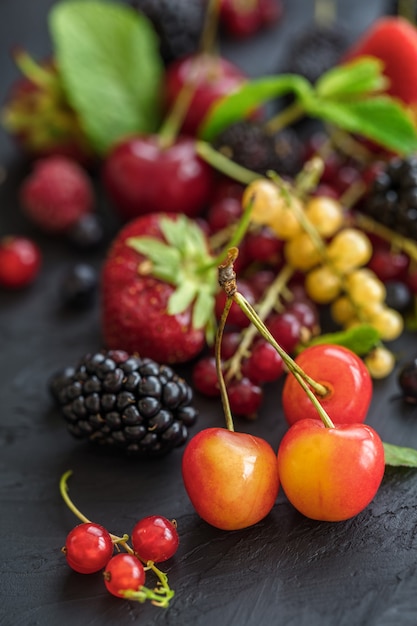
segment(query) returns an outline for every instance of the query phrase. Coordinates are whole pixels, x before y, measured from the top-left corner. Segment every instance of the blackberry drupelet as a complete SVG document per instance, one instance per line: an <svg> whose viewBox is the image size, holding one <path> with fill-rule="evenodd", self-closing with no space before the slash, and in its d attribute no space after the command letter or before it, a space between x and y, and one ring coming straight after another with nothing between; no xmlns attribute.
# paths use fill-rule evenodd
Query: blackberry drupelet
<svg viewBox="0 0 417 626"><path fill-rule="evenodd" d="M342 27L338 24L333 27L327 27L315 26L306 30L296 37L292 45L289 50L288 61L285 68L285 72L293 73L301 75L313 84L319 79L321 75L339 63L342 56L348 46L348 40Z"/></svg>
<svg viewBox="0 0 417 626"><path fill-rule="evenodd" d="M401 235L417 241L417 154L406 158L394 157L377 173L364 200L360 203L358 210L383 225Z"/></svg>
<svg viewBox="0 0 417 626"><path fill-rule="evenodd" d="M76 367L57 372L49 381L49 389L66 422L68 430L75 438L82 439L110 448L122 450L129 455L140 457L154 457L161 456L186 442L188 435L188 428L194 424L197 418L197 411L192 404L193 395L191 387L169 366L159 364L148 358L143 359L125 352L112 350L85 355Z"/></svg>
<svg viewBox="0 0 417 626"><path fill-rule="evenodd" d="M285 129L273 135L267 133L261 124L249 121L241 121L231 125L218 135L213 142L214 147L223 154L240 165L254 172L264 174L270 169L283 176L293 176L300 170L302 159L302 145L295 131L291 129Z"/></svg>
<svg viewBox="0 0 417 626"><path fill-rule="evenodd" d="M199 44L204 22L206 3L201 0L158 0L132 0L132 6L147 17L153 25L160 41L160 51L163 61L167 64L174 60L197 51Z"/></svg>

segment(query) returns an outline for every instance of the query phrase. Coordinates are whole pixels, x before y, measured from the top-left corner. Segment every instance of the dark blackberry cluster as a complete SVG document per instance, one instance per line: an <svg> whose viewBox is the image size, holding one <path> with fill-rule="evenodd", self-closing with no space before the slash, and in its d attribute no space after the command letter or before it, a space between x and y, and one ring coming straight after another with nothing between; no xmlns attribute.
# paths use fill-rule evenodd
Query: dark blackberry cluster
<svg viewBox="0 0 417 626"><path fill-rule="evenodd" d="M268 134L261 124L248 121L241 121L231 125L218 135L213 142L214 147L220 152L240 165L250 170L264 175L269 169L283 176L294 176L300 169L302 162L302 145L295 131L291 129L285 129L276 134Z"/></svg>
<svg viewBox="0 0 417 626"><path fill-rule="evenodd" d="M197 51L204 23L206 3L201 0L132 0L132 6L146 16L152 24L160 40L160 51L163 61L167 64L174 60Z"/></svg>
<svg viewBox="0 0 417 626"><path fill-rule="evenodd" d="M401 235L417 240L417 155L404 158L396 157L392 159L376 174L366 198L360 203L359 210L381 224Z"/></svg>
<svg viewBox="0 0 417 626"><path fill-rule="evenodd" d="M284 71L301 75L313 84L319 79L321 75L339 63L342 56L348 46L348 39L343 29L338 24L334 27L325 27L315 26L301 33L294 41L289 51L288 61Z"/></svg>
<svg viewBox="0 0 417 626"><path fill-rule="evenodd" d="M74 437L107 447L121 450L130 455L141 457L152 457L161 456L186 442L188 435L188 427L196 423L197 411L191 404L193 395L191 387L168 366L159 364L148 358L143 359L122 351L103 351L84 356L76 368L67 368L54 375L49 382L49 388L66 421L68 430Z"/></svg>

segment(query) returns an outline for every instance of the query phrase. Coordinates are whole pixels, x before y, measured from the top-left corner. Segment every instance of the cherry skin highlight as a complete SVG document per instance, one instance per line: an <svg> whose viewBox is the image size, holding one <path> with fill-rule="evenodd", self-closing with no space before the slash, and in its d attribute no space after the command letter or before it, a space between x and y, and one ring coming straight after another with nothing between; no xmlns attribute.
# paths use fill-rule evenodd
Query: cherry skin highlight
<svg viewBox="0 0 417 626"><path fill-rule="evenodd" d="M230 431L224 428L207 428L193 437L188 444L183 455L182 472L185 488L193 506L202 519L213 526L225 530L235 530L245 528L257 523L267 515L273 507L278 493L279 485L276 456L270 444L260 438L247 434Z"/></svg>
<svg viewBox="0 0 417 626"><path fill-rule="evenodd" d="M327 428L317 419L305 419L297 422L289 428L281 441L278 452L278 465L281 484L288 499L299 512L312 519L324 521L341 521L353 517L359 513L369 504L376 494L383 478L385 463L383 445L379 436L371 427L363 424L348 424Z"/></svg>

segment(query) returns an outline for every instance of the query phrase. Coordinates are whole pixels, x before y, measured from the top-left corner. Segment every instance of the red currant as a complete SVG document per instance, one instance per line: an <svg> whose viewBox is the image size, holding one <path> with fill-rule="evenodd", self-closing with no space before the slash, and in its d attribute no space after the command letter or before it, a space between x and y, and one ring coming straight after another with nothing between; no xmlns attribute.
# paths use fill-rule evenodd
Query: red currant
<svg viewBox="0 0 417 626"><path fill-rule="evenodd" d="M129 590L137 591L145 584L145 572L143 564L136 556L124 553L119 553L112 557L107 564L104 574L104 580L107 590L113 595L117 597L124 597L123 592Z"/></svg>
<svg viewBox="0 0 417 626"><path fill-rule="evenodd" d="M218 200L211 205L208 212L207 218L210 229L213 234L225 228L238 221L242 213L242 208L240 199L233 197L226 197Z"/></svg>
<svg viewBox="0 0 417 626"><path fill-rule="evenodd" d="M33 282L39 272L41 264L41 253L37 245L29 239L21 236L5 236L0 241L0 286L16 289L23 288Z"/></svg>
<svg viewBox="0 0 417 626"><path fill-rule="evenodd" d="M192 372L192 377L193 387L199 392L207 396L216 397L221 393L218 384L218 379L215 358L211 356L207 356L200 359L195 365Z"/></svg>
<svg viewBox="0 0 417 626"><path fill-rule="evenodd" d="M63 549L68 563L71 568L79 573L86 574L97 572L105 567L112 555L114 546L110 535L106 529L100 525L88 522L80 524L73 528L68 535Z"/></svg>
<svg viewBox="0 0 417 626"><path fill-rule="evenodd" d="M249 417L255 416L263 400L263 395L262 388L253 382L248 377L243 377L242 379L234 381L228 386L228 394L230 407L233 414Z"/></svg>
<svg viewBox="0 0 417 626"><path fill-rule="evenodd" d="M254 346L251 353L244 365L244 373L252 382L259 384L273 381L279 378L284 372L284 365L282 359L275 349L266 340L259 340Z"/></svg>
<svg viewBox="0 0 417 626"><path fill-rule="evenodd" d="M298 317L294 314L290 312L285 312L271 316L267 323L268 328L274 338L283 349L288 353L292 353L300 339L302 325Z"/></svg>
<svg viewBox="0 0 417 626"><path fill-rule="evenodd" d="M142 519L134 526L131 536L133 547L138 556L145 561L151 561L157 563L167 560L173 556L177 550L179 543L178 533L175 524L163 516L153 515Z"/></svg>

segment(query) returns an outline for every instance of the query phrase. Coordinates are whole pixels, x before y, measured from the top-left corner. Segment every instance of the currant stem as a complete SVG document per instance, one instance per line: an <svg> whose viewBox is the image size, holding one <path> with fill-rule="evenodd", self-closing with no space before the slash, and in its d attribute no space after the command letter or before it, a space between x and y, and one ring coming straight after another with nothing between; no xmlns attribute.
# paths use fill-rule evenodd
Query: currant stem
<svg viewBox="0 0 417 626"><path fill-rule="evenodd" d="M221 0L209 0L206 11L202 34L199 47L201 53L213 55L215 51L215 46L217 39L220 5Z"/></svg>
<svg viewBox="0 0 417 626"><path fill-rule="evenodd" d="M273 117L264 125L264 129L268 134L272 134L277 133L284 128L292 124L302 118L305 114L305 110L299 102L295 102L289 106L285 109Z"/></svg>

